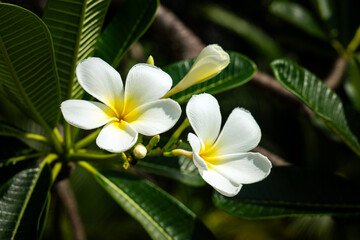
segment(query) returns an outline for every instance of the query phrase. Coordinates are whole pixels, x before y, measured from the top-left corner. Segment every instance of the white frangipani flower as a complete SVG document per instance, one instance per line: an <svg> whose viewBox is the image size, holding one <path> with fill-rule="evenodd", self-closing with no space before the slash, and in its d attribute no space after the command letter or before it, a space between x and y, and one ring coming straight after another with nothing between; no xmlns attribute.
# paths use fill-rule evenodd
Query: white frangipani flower
<svg viewBox="0 0 360 240"><path fill-rule="evenodd" d="M204 93L199 95L193 95L187 105L186 110L187 116L196 134L189 133L188 139L193 151L193 160L199 171L203 179L220 193L226 196L235 196L240 190L243 184L247 184L260 181L268 175L272 166L269 160L264 156L259 153L248 152L259 144L261 136L261 132L257 123L249 112L240 108L235 108L229 116L220 133L221 121L221 115L219 105L217 101L212 95Z"/></svg>
<svg viewBox="0 0 360 240"><path fill-rule="evenodd" d="M108 64L99 58L88 58L80 63L77 67L76 72L79 84L83 87L84 90L101 102L78 100L70 100L64 101L61 105L61 110L64 117L67 122L76 127L87 130L94 129L105 125L99 134L96 140L97 145L101 148L111 152L122 152L131 148L136 142L138 137L138 133L148 136L153 136L165 132L174 126L181 114L181 109L178 103L170 99L161 99L164 95L171 88L172 80L170 76L159 68L146 64L137 64L130 69L126 81L124 89L122 80L119 73Z"/></svg>
<svg viewBox="0 0 360 240"><path fill-rule="evenodd" d="M214 77L218 74L225 68L227 67L230 62L230 57L218 44L212 44L205 47L200 53L197 57L190 70L180 82L165 95L166 98L181 91L193 85L201 83L210 79Z"/></svg>

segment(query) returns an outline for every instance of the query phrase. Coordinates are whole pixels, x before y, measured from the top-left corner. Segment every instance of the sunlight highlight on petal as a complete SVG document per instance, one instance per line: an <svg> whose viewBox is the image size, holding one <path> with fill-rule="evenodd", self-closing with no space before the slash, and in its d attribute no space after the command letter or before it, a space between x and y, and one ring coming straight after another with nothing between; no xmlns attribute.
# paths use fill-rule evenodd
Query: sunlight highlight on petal
<svg viewBox="0 0 360 240"><path fill-rule="evenodd" d="M97 102L88 101L82 100L66 100L61 105L61 110L65 120L72 125L76 127L88 130L100 127L111 121L115 119L115 113L107 106L101 103Z"/></svg>
<svg viewBox="0 0 360 240"><path fill-rule="evenodd" d="M123 88L123 83L120 75L117 71L104 61L99 58L91 57L93 58L88 58L79 63L76 69L76 74L79 82L86 92L115 110L116 109L122 109L124 89Z"/></svg>
<svg viewBox="0 0 360 240"><path fill-rule="evenodd" d="M194 95L190 100L187 105L186 109L186 113L192 127L199 138L203 148L207 145L208 146L212 145L215 141L219 133L221 125L221 116L220 109L218 103L214 97L208 94L202 94L198 95Z"/></svg>
<svg viewBox="0 0 360 240"><path fill-rule="evenodd" d="M213 147L217 152L218 155L222 155L249 151L256 147L260 141L261 137L261 131L258 125L255 120L249 112L243 109L235 108L229 116L216 142Z"/></svg>
<svg viewBox="0 0 360 240"><path fill-rule="evenodd" d="M135 108L142 105L142 104L160 99L170 89L172 84L172 80L170 76L159 68L148 64L137 64L130 69L130 70L126 80L125 95L125 104L126 112L125 114L130 112Z"/></svg>
<svg viewBox="0 0 360 240"><path fill-rule="evenodd" d="M119 122L112 122L106 125L100 132L96 140L97 145L101 148L110 152L118 153L123 152L130 149L136 143L138 136L137 131L124 121Z"/></svg>
<svg viewBox="0 0 360 240"><path fill-rule="evenodd" d="M163 99L155 101L140 106L124 117L125 121L131 124L131 126L135 129L140 133L147 136L151 136L159 134L167 131L175 125L181 114L181 109L178 103L170 99Z"/></svg>

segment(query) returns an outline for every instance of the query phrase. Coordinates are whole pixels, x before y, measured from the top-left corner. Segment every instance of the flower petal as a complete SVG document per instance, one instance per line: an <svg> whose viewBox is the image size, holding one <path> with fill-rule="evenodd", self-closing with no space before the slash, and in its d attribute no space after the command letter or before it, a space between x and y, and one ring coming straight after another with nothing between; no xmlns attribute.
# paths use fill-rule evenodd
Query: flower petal
<svg viewBox="0 0 360 240"><path fill-rule="evenodd" d="M136 130L132 128L129 124L123 121L119 122L112 122L107 124L100 132L96 140L97 145L102 149L104 149L110 152L118 153L123 152L133 147L137 140L138 134Z"/></svg>
<svg viewBox="0 0 360 240"><path fill-rule="evenodd" d="M203 147L210 147L215 141L219 133L221 125L221 115L219 105L216 99L212 95L204 93L199 95L193 95L189 101L186 108L186 113L192 127L199 138Z"/></svg>
<svg viewBox="0 0 360 240"><path fill-rule="evenodd" d="M171 87L172 83L172 79L167 73L156 67L148 64L136 64L131 68L129 72L126 80L125 93L125 104L126 112L122 114L128 113L137 107L145 103L154 101L159 99L164 96L166 92L168 92Z"/></svg>
<svg viewBox="0 0 360 240"><path fill-rule="evenodd" d="M114 119L115 113L107 106L101 103L97 102L81 100L68 100L61 103L61 110L65 120L70 124L76 127L87 130L97 128L104 125Z"/></svg>
<svg viewBox="0 0 360 240"><path fill-rule="evenodd" d="M235 184L245 184L254 183L262 180L269 175L272 166L268 158L259 153L250 153L242 153L222 156L218 161L217 164L211 165L211 168L216 171Z"/></svg>
<svg viewBox="0 0 360 240"><path fill-rule="evenodd" d="M107 105L112 108L114 111L122 109L123 105L123 85L121 77L119 73L112 67L100 58L92 57L86 59L79 63L76 69L76 74L79 82L86 92Z"/></svg>
<svg viewBox="0 0 360 240"><path fill-rule="evenodd" d="M165 95L170 96L179 92L191 86L205 81L215 76L221 72L230 62L230 58L228 54L219 46L215 44L211 44L204 48L200 53L189 71L181 81Z"/></svg>
<svg viewBox="0 0 360 240"><path fill-rule="evenodd" d="M232 197L236 195L240 190L242 186L241 184L236 184L230 181L225 177L216 171L210 168L208 169L210 170L203 170L199 169L199 172L203 179L209 184L216 190L223 195L228 197Z"/></svg>
<svg viewBox="0 0 360 240"><path fill-rule="evenodd" d="M200 148L201 150L201 145L200 141L198 137L192 133L189 133L188 136L188 140L192 149L193 155L193 159L194 163L196 166L198 168L207 170L208 168L206 162L199 156Z"/></svg>
<svg viewBox="0 0 360 240"><path fill-rule="evenodd" d="M217 156L250 151L252 149L257 146L260 141L261 137L261 131L256 121L248 111L239 108L235 108L229 116L217 140L211 149L215 151L214 154Z"/></svg>
<svg viewBox="0 0 360 240"><path fill-rule="evenodd" d="M137 131L142 134L148 136L153 136L167 131L175 125L179 118L181 114L181 110L180 106L176 101L169 99L163 99L144 104L130 112L128 115L124 116L124 121L128 122Z"/></svg>

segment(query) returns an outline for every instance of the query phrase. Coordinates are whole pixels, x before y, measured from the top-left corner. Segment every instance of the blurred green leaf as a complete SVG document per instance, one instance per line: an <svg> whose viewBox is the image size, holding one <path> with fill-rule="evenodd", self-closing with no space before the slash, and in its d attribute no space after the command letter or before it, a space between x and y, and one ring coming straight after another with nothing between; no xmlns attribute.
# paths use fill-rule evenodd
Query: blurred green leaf
<svg viewBox="0 0 360 240"><path fill-rule="evenodd" d="M259 28L245 20L234 14L228 11L217 5L208 5L201 8L205 16L210 20L221 26L226 28L231 31L235 33L246 40L249 44L253 45L255 49L259 51L260 54L272 59L279 57L281 52L279 47L274 40Z"/></svg>
<svg viewBox="0 0 360 240"><path fill-rule="evenodd" d="M360 110L360 54L356 55L348 61L347 69L344 77L345 79L344 84L345 82L345 90L353 105L359 112Z"/></svg>
<svg viewBox="0 0 360 240"><path fill-rule="evenodd" d="M118 204L141 224L153 239L214 239L212 234L188 208L164 191L147 181L123 172L105 171L97 172L96 170L87 168L93 173L95 178L99 183L114 199Z"/></svg>
<svg viewBox="0 0 360 240"><path fill-rule="evenodd" d="M314 4L316 11L317 9L318 14L323 21L327 27L328 30L333 38L337 37L339 33L338 19L337 18L335 9L334 2L333 0L312 0L313 6Z"/></svg>
<svg viewBox="0 0 360 240"><path fill-rule="evenodd" d="M159 0L127 0L125 2L101 35L96 46L96 50L95 55L101 58L115 68L118 66L120 61L129 48L140 38L149 27L154 19L156 11L159 5Z"/></svg>
<svg viewBox="0 0 360 240"><path fill-rule="evenodd" d="M72 98L79 98L83 95L83 90L76 80L75 71L77 64L84 59L93 55L98 37L100 33L110 1L110 0L97 1L91 0L48 0L43 16L43 19L49 28L53 39L57 65L59 74L61 90L61 97L62 101Z"/></svg>
<svg viewBox="0 0 360 240"><path fill-rule="evenodd" d="M273 1L269 7L270 12L274 15L294 25L303 30L309 34L324 40L328 40L327 34L321 27L318 23L314 16L306 9L300 5L296 3L291 2Z"/></svg>
<svg viewBox="0 0 360 240"><path fill-rule="evenodd" d="M45 24L36 15L29 11L20 7L8 4L0 3L0 76L3 92L7 97L10 100L25 112L34 120L45 128L53 127L57 124L59 116L60 92L59 84L54 57L53 43L49 32Z"/></svg>
<svg viewBox="0 0 360 240"><path fill-rule="evenodd" d="M326 85L312 73L294 62L286 59L277 59L270 64L277 80L287 89L298 97L326 123L330 129L334 131L359 157L360 155L360 145L358 140L349 127L345 115L343 105L341 100L333 90Z"/></svg>
<svg viewBox="0 0 360 240"><path fill-rule="evenodd" d="M201 186L205 184L205 183L199 174L197 169L192 160L183 156L180 156L172 158L166 157L147 157L136 164L136 168L140 168L150 172L171 178L191 186Z"/></svg>
<svg viewBox="0 0 360 240"><path fill-rule="evenodd" d="M24 137L24 135L25 133L19 129L8 124L3 122L0 122L0 136L4 136L11 137L20 138Z"/></svg>
<svg viewBox="0 0 360 240"><path fill-rule="evenodd" d="M201 83L193 86L172 96L172 99L176 100L181 104L186 102L190 99L192 95L197 94L204 92L214 94L222 92L242 85L249 81L257 71L257 68L255 63L244 55L234 52L228 52L230 57L230 62L228 66L218 75L211 79ZM172 64L162 69L166 72L172 77L174 86L183 78L190 69L195 59L189 59Z"/></svg>
<svg viewBox="0 0 360 240"><path fill-rule="evenodd" d="M355 193L359 187L351 182L335 175L313 170L308 170L295 167L275 167L266 179L258 183L248 185L244 185L238 195L232 198L223 196L215 191L213 199L216 206L226 212L236 217L249 219L272 218L295 216L332 215L337 216L360 216L360 199L359 195Z"/></svg>
<svg viewBox="0 0 360 240"><path fill-rule="evenodd" d="M1 176L0 183L3 183L0 189L0 239L37 239L43 226L44 220L42 217L46 212L46 205L48 200L48 194L51 184L51 172L50 167L46 164L39 166L26 167L17 172L17 170L21 164L16 164L16 165L0 169L0 174ZM15 171L14 175L9 175ZM7 180L6 176L10 176Z"/></svg>
<svg viewBox="0 0 360 240"><path fill-rule="evenodd" d="M147 157L139 161L135 166L135 167L143 169L153 173L168 177L189 185L194 186L201 186L205 184L204 180L203 180L198 171L197 167L194 165L193 160L188 158L184 156L180 156L171 158L167 157ZM186 150L191 150L189 144L182 143L179 148Z"/></svg>

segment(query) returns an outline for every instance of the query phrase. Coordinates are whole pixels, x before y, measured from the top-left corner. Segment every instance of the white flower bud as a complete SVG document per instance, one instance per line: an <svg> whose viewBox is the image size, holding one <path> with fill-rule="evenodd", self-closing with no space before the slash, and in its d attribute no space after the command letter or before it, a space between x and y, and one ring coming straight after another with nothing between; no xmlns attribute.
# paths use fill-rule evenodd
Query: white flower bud
<svg viewBox="0 0 360 240"><path fill-rule="evenodd" d="M200 53L189 71L183 79L172 89L163 97L168 97L185 89L191 86L205 81L216 76L218 74L229 64L230 60L229 56L220 46L216 44L212 44L204 48Z"/></svg>
<svg viewBox="0 0 360 240"><path fill-rule="evenodd" d="M140 143L138 144L134 147L133 154L136 159L143 159L147 154L147 150L145 146L142 144Z"/></svg>

